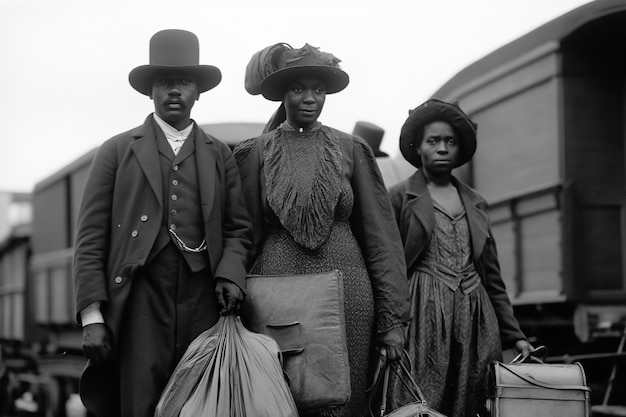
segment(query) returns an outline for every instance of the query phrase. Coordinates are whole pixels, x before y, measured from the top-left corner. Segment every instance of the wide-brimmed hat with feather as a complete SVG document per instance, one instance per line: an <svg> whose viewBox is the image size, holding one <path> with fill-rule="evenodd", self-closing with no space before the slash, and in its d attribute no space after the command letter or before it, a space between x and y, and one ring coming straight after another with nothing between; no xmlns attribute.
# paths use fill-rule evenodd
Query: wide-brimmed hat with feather
<svg viewBox="0 0 626 417"><path fill-rule="evenodd" d="M150 41L150 47L149 64L136 67L129 74L129 81L132 87L144 95L151 95L152 85L155 78L175 71L186 74L193 78L197 85L199 93L207 91L218 85L222 77L221 72L216 66L199 64L199 42L197 36L191 32L177 29L169 29L160 31L153 35Z"/></svg>
<svg viewBox="0 0 626 417"><path fill-rule="evenodd" d="M429 123L436 121L443 121L449 123L457 135L459 140L460 148L459 158L455 167L465 164L471 159L476 150L476 140L477 124L473 122L456 103L450 103L436 99L430 99L409 112L409 116L401 128L400 139L400 149L402 154L407 161L419 169L422 165L421 157L416 151L423 138L415 136L422 134L424 126Z"/></svg>
<svg viewBox="0 0 626 417"><path fill-rule="evenodd" d="M291 82L301 78L308 77L317 79L324 83L327 94L333 94L346 88L349 83L349 75L339 67L340 60L331 53L323 52L317 48L307 44L301 48L291 48L287 43L277 43L254 54L247 67L246 74L246 90L251 94L261 94L267 99L273 101L282 101L286 90Z"/></svg>

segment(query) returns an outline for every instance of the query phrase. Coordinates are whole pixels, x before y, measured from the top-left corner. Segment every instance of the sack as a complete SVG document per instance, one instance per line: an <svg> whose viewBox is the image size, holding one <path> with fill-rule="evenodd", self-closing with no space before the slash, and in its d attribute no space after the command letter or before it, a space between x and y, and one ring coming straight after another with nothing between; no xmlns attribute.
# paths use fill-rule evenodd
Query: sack
<svg viewBox="0 0 626 417"><path fill-rule="evenodd" d="M250 275L247 280L247 294L242 307L242 320L246 327L255 332L263 333L275 339L283 355L283 365L294 399L299 410L306 412L344 405L349 400L351 391L344 314L343 277L340 271L335 270L327 273L280 276Z"/></svg>
<svg viewBox="0 0 626 417"><path fill-rule="evenodd" d="M298 417L297 409L283 375L279 357L279 349L275 341L264 335L253 333L244 328L239 318L233 315L221 316L215 326L199 335L190 345L181 359L164 390L156 407L155 417L209 417L218 416L241 417L251 416L264 417Z"/></svg>
<svg viewBox="0 0 626 417"><path fill-rule="evenodd" d="M589 399L590 390L586 385L584 369L580 363L568 364L546 364L541 361L528 362L525 358L518 357L512 363L506 364L496 361L491 364L490 371L490 397L487 404L491 417L509 417L525 415L534 416L569 417L589 417L590 413Z"/></svg>
<svg viewBox="0 0 626 417"><path fill-rule="evenodd" d="M377 416L384 417L446 417L445 415L429 407L419 387L415 381L406 365L401 361L391 364L388 363L381 357L374 375L374 381L368 389L369 395L369 412L371 417ZM389 413L386 413L386 400L390 370L393 370L398 379L407 390L413 397L415 401L404 405L396 409ZM375 415L372 409L372 404L378 404ZM408 359L408 353L404 350L404 354Z"/></svg>

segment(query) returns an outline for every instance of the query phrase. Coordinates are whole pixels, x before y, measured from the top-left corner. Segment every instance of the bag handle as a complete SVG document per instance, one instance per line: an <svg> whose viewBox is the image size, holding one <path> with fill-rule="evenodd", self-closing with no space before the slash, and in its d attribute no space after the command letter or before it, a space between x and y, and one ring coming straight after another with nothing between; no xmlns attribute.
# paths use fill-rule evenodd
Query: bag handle
<svg viewBox="0 0 626 417"><path fill-rule="evenodd" d="M381 402L378 408L379 416L384 417L386 410L386 396L388 388L389 376L390 368L397 375L398 379L407 390L414 398L417 401L428 407L428 405L418 385L405 364L400 360L394 363L388 363L384 357L380 355L371 386L365 390L369 393L368 404L368 410L371 417L375 417L372 411L372 407L373 398L376 390L382 381ZM411 363L407 350L403 350L403 354L407 359Z"/></svg>
<svg viewBox="0 0 626 417"><path fill-rule="evenodd" d="M523 353L518 354L510 363L512 364L527 363L544 363L545 358L547 357L548 351L547 346L542 345L530 351L528 355L524 355Z"/></svg>

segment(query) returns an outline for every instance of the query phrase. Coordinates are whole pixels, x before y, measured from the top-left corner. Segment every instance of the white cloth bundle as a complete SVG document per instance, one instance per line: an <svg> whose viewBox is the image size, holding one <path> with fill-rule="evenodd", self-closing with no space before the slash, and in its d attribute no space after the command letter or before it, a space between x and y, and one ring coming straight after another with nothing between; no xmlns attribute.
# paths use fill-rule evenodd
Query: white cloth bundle
<svg viewBox="0 0 626 417"><path fill-rule="evenodd" d="M247 330L238 317L230 315L221 317L215 326L199 335L190 345L177 366L161 396L154 417L298 417L297 409L283 374L277 343L270 337Z"/></svg>

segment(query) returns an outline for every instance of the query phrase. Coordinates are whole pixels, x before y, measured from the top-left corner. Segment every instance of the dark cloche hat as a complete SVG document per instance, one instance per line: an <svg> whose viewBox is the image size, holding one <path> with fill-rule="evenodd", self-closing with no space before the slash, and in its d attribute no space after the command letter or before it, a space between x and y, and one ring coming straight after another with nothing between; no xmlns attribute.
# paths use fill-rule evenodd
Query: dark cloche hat
<svg viewBox="0 0 626 417"><path fill-rule="evenodd" d="M343 90L349 83L349 75L338 67L340 60L330 53L323 52L306 43L302 48L298 49L287 47L280 49L280 53L273 56L276 61L276 70L268 75L262 80L259 90L266 99L273 101L282 101L287 84L299 78L310 77L321 80L325 85L327 94L332 94Z"/></svg>
<svg viewBox="0 0 626 417"><path fill-rule="evenodd" d="M455 167L461 166L469 161L476 151L476 138L477 126L461 109L457 104L450 103L435 99L430 99L409 112L409 116L401 128L400 139L400 149L402 154L407 161L416 167L421 167L422 163L421 159L416 150L422 139L414 137L418 132L422 132L425 125L434 121L443 121L449 123L457 135L460 145L460 152L459 159Z"/></svg>
<svg viewBox="0 0 626 417"><path fill-rule="evenodd" d="M170 71L180 71L191 75L197 84L200 93L210 90L220 83L222 76L220 70L215 66L199 64L199 42L197 36L191 32L177 29L169 29L160 31L153 35L150 41L150 48L149 65L144 65L134 68L129 74L129 81L132 87L141 93L147 95L151 94L153 81L155 77Z"/></svg>

